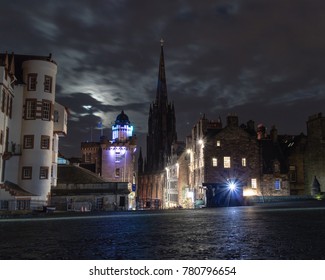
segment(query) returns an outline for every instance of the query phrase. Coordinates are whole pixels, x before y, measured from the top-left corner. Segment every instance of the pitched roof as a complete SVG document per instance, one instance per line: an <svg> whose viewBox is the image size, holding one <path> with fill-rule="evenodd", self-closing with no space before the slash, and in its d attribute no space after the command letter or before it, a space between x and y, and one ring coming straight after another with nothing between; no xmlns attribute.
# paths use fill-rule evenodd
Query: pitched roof
<svg viewBox="0 0 325 280"><path fill-rule="evenodd" d="M58 168L58 184L84 184L99 183L108 182L103 179L92 172L84 168L74 165L59 165Z"/></svg>
<svg viewBox="0 0 325 280"><path fill-rule="evenodd" d="M9 181L5 181L4 183L0 185L0 188L2 188L9 192L12 196L35 196L35 194L33 194L25 190L18 185Z"/></svg>

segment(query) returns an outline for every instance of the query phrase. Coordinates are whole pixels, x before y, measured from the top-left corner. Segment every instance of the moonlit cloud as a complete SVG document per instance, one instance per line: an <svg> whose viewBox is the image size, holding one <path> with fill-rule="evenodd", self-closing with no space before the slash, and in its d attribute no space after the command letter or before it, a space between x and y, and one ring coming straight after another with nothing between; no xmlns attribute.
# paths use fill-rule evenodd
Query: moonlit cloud
<svg viewBox="0 0 325 280"><path fill-rule="evenodd" d="M204 1L190 0L169 0L165 1L151 0L93 0L64 1L16 0L3 3L0 13L1 52L44 55L51 53L58 66L56 98L58 102L68 107L70 112L68 136L61 141L61 151L68 156L80 156L79 143L98 136L95 128L98 121L103 120L105 134L110 134L109 127L122 109L128 115L143 148L147 127L149 105L155 100L161 37L165 40L164 47L169 100L175 104L179 140L183 140L203 113L209 118L214 119L220 117L224 120L229 113L236 113L242 123L252 119L264 123L269 127L275 123L281 133L299 133L305 130L305 122L309 115L324 110L325 100L325 16L325 2L321 0L307 1L275 0L271 1L249 0L208 0ZM92 106L89 111L83 106Z"/></svg>

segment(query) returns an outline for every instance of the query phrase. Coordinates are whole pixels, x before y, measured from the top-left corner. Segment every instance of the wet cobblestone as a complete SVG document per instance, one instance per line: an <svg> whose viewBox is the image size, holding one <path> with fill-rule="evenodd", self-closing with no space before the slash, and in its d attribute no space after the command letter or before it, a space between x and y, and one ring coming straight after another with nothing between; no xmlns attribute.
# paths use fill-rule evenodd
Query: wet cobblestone
<svg viewBox="0 0 325 280"><path fill-rule="evenodd" d="M56 215L17 219L0 219L0 259L161 259L314 259L325 259L324 253L325 249L325 203L315 201L306 203L281 203L266 205L243 207L190 210L120 212L95 215L94 213L74 216Z"/></svg>

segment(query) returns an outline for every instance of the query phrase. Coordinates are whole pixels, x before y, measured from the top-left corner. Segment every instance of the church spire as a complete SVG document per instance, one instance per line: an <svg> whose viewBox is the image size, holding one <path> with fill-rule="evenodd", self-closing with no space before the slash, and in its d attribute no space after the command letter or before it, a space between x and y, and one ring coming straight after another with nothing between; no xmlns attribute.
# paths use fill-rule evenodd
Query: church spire
<svg viewBox="0 0 325 280"><path fill-rule="evenodd" d="M156 103L162 105L162 104L166 104L168 103L167 94L167 87L165 70L164 53L163 47L164 41L162 38L160 41L161 46L161 50L160 57L159 65L158 82L157 86Z"/></svg>

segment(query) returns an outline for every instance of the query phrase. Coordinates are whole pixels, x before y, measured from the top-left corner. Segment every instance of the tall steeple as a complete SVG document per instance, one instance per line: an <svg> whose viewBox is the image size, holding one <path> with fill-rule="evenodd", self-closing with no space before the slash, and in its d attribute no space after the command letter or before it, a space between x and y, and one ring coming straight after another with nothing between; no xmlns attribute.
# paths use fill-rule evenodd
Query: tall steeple
<svg viewBox="0 0 325 280"><path fill-rule="evenodd" d="M173 142L177 140L175 111L173 104L168 102L164 57L163 40L160 41L161 47L158 74L158 82L157 86L156 99L150 107L149 111L147 143L147 168L146 172L153 172L163 170L171 152L171 146Z"/></svg>
<svg viewBox="0 0 325 280"><path fill-rule="evenodd" d="M161 105L166 104L166 106L168 102L167 93L167 87L165 70L164 51L163 47L164 41L162 38L160 41L161 46L160 59L159 63L158 82L157 87L156 102L158 106Z"/></svg>

